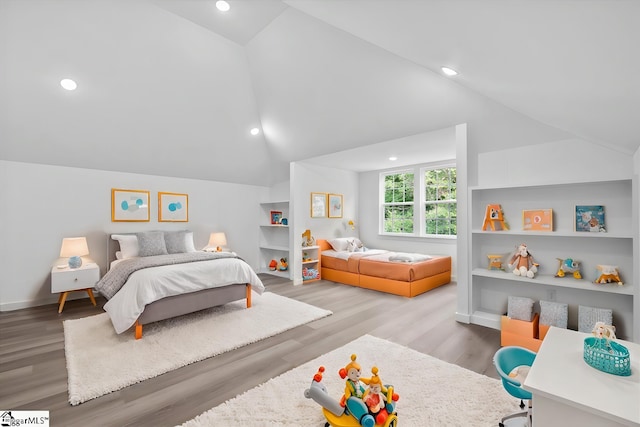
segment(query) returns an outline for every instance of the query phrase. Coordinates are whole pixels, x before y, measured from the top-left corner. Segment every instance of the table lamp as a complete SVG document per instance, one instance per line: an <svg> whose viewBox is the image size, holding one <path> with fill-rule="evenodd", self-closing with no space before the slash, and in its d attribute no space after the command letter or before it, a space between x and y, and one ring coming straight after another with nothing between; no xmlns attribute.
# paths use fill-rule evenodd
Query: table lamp
<svg viewBox="0 0 640 427"><path fill-rule="evenodd" d="M73 269L78 268L82 265L82 256L88 255L89 253L87 242L85 237L74 237L70 238L63 238L60 254L60 258L68 258L68 266Z"/></svg>
<svg viewBox="0 0 640 427"><path fill-rule="evenodd" d="M215 232L210 234L210 238L208 243L207 248L211 248L215 247L218 252L222 251L222 246L225 246L227 243L226 236L224 232Z"/></svg>

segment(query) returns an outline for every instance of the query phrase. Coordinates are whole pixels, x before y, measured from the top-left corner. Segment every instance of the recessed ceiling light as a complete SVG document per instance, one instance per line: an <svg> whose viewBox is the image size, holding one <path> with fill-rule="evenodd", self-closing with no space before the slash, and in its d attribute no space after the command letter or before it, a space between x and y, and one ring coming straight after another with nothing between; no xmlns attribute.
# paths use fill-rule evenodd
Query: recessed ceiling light
<svg viewBox="0 0 640 427"><path fill-rule="evenodd" d="M255 135L254 136L259 134L260 132L259 128L255 127L250 130L251 135Z"/></svg>
<svg viewBox="0 0 640 427"><path fill-rule="evenodd" d="M454 76L458 74L459 73L455 70L451 68L443 66L441 69L444 74L448 76Z"/></svg>
<svg viewBox="0 0 640 427"><path fill-rule="evenodd" d="M77 85L75 81L71 79L63 79L60 81L60 85L65 89L71 91L76 89L77 87Z"/></svg>
<svg viewBox="0 0 640 427"><path fill-rule="evenodd" d="M230 6L228 2L223 0L218 0L216 3L216 5L217 9L223 12L227 12L230 8Z"/></svg>
<svg viewBox="0 0 640 427"><path fill-rule="evenodd" d="M388 160L392 161L396 161L398 158L396 156L392 156L388 158L390 159Z"/></svg>

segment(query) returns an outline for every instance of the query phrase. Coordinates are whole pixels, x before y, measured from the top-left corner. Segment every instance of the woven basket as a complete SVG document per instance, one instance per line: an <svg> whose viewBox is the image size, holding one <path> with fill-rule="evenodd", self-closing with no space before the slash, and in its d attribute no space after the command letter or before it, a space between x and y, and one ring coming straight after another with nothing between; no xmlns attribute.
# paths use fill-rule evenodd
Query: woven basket
<svg viewBox="0 0 640 427"><path fill-rule="evenodd" d="M631 370L629 353L627 348L613 341L610 341L604 338L588 337L584 339L584 359L587 364L601 371L612 374L622 376L627 376L631 375Z"/></svg>

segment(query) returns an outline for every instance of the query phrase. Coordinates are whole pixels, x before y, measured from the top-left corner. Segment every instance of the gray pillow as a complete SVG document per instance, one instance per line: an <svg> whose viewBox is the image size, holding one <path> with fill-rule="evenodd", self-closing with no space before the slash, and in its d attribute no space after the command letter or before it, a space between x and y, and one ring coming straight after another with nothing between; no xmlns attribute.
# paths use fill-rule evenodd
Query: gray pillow
<svg viewBox="0 0 640 427"><path fill-rule="evenodd" d="M187 230L178 231L164 232L164 238L167 252L170 254L180 253L195 252L195 248L193 242L193 233Z"/></svg>
<svg viewBox="0 0 640 427"><path fill-rule="evenodd" d="M148 232L135 233L138 239L139 251L139 256L142 257L160 255L164 255L168 253L167 250L164 237L164 232L160 231L150 231Z"/></svg>
<svg viewBox="0 0 640 427"><path fill-rule="evenodd" d="M508 311L507 316L512 319L522 320L530 322L533 318L533 308L534 300L526 297L522 297L508 296Z"/></svg>
<svg viewBox="0 0 640 427"><path fill-rule="evenodd" d="M540 314L540 319L539 323L543 325L553 326L566 329L568 322L568 304L562 303L544 301L540 301L540 305L541 309Z"/></svg>

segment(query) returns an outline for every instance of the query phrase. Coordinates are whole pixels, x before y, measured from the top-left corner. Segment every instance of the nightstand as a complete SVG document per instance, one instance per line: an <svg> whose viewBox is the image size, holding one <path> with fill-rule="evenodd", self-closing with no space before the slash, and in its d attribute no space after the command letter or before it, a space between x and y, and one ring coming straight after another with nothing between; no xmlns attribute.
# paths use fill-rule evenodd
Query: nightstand
<svg viewBox="0 0 640 427"><path fill-rule="evenodd" d="M69 292L80 291L86 291L93 305L96 306L96 302L92 290L93 286L97 283L100 277L100 271L98 265L94 262L86 260L80 268L72 269L67 266L61 268L54 266L51 271L51 293L60 293L58 314L62 312L65 302Z"/></svg>

